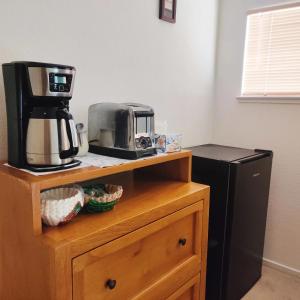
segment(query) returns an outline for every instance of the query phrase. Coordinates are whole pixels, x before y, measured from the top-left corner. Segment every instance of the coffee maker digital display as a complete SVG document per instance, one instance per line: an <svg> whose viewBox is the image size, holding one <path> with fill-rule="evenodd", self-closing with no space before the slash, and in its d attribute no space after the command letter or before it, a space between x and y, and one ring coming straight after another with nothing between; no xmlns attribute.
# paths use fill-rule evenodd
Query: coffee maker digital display
<svg viewBox="0 0 300 300"><path fill-rule="evenodd" d="M66 76L59 75L55 75L54 78L54 83L59 84L64 84L68 83L66 81Z"/></svg>
<svg viewBox="0 0 300 300"><path fill-rule="evenodd" d="M55 73L51 72L50 74L49 72L49 80L50 86L49 84L50 90L50 92L70 92L71 87L72 83L73 75L71 74L67 74Z"/></svg>
<svg viewBox="0 0 300 300"><path fill-rule="evenodd" d="M72 97L75 73L76 71L74 67L47 63L29 62L20 61L3 64L2 67L5 89L7 116L8 144L8 163L13 166L20 168L26 168L35 171L50 171L70 168L79 165L80 161L73 159L78 151L78 144L75 123L72 116L69 112L69 102Z"/></svg>

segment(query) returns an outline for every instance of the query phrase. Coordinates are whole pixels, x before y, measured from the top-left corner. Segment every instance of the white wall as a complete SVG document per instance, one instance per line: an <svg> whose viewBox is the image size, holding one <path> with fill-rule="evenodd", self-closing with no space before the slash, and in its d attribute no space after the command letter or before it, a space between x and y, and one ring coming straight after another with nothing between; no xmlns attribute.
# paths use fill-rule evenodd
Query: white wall
<svg viewBox="0 0 300 300"><path fill-rule="evenodd" d="M275 0L220 0L220 6L217 61L216 92L216 102L213 141L217 143L243 147L273 149L274 153L273 169L270 195L264 256L269 259L293 268L300 270L300 142L299 134L300 130L300 104L273 104L251 103L239 103L236 97L240 92L246 17L247 9L291 1Z"/></svg>
<svg viewBox="0 0 300 300"><path fill-rule="evenodd" d="M71 102L71 111L77 121L87 122L87 110L89 105L101 101L136 101L154 106L157 119L168 121L170 130L174 132L182 132L184 136L184 145L190 145L208 142L211 138L215 40L215 32L217 17L217 1L193 0L178 1L177 23L173 25L158 19L159 0L101 0L79 1L56 0L48 1L33 0L21 1L12 0L8 1L0 0L0 63L16 60L34 60L74 65L77 69L74 96ZM2 75L0 78L0 159L6 158L6 117Z"/></svg>

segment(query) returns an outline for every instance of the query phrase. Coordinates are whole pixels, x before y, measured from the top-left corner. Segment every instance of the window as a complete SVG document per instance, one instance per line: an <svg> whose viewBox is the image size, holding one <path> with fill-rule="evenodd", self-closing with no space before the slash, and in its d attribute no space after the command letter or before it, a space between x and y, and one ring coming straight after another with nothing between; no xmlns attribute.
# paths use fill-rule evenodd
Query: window
<svg viewBox="0 0 300 300"><path fill-rule="evenodd" d="M260 11L255 11L249 12L247 19L247 25L245 47L243 72L242 87L242 97L286 97L300 97L300 2L278 7L261 9Z"/></svg>

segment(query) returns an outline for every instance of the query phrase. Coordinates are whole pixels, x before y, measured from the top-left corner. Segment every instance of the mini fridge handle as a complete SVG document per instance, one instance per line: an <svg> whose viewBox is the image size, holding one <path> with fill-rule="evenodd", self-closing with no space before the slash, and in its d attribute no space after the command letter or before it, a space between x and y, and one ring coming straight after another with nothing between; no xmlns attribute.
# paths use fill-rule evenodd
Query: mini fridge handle
<svg viewBox="0 0 300 300"><path fill-rule="evenodd" d="M253 161L255 161L262 158L269 157L273 157L273 152L269 150L263 150L255 149L255 153L256 152L258 153L250 157L246 157L233 162L234 163L247 163Z"/></svg>

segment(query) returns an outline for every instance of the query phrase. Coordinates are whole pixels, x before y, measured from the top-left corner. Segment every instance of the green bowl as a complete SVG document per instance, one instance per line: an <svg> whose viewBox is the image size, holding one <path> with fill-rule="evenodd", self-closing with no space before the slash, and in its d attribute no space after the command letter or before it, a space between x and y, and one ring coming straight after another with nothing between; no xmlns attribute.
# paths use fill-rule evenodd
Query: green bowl
<svg viewBox="0 0 300 300"><path fill-rule="evenodd" d="M109 202L105 203L101 203L95 200L92 199L86 204L85 209L87 212L92 213L103 212L108 211L113 209L118 200L116 200Z"/></svg>
<svg viewBox="0 0 300 300"><path fill-rule="evenodd" d="M100 184L92 184L84 187L85 199L85 211L91 213L103 212L111 210L116 204L120 198L122 194L123 190L121 186L114 185L110 184L104 184L98 183Z"/></svg>

